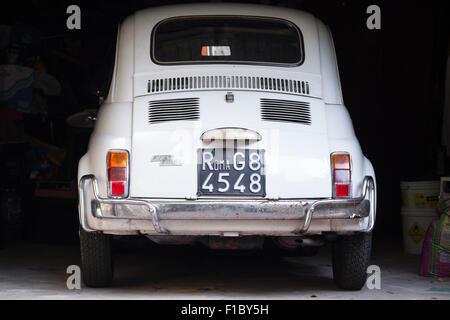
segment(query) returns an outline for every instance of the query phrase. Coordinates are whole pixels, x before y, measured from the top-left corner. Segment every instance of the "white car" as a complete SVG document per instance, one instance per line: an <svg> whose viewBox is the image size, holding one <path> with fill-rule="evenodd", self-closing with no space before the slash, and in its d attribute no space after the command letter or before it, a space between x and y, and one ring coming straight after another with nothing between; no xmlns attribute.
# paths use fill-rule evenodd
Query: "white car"
<svg viewBox="0 0 450 320"><path fill-rule="evenodd" d="M291 9L257 5L213 3L169 6L139 11L126 19L120 26L117 39L115 66L108 97L100 109L87 152L81 159L78 168L80 235L83 278L87 286L98 287L110 284L113 277L111 235L143 235L160 244L187 244L200 242L212 248L248 249L262 247L264 241L305 254L313 253L326 241L333 241L333 274L338 286L345 289L361 289L365 282L371 247L371 236L376 214L376 190L374 170L369 160L363 155L343 100L332 37L328 28L311 14Z"/></svg>

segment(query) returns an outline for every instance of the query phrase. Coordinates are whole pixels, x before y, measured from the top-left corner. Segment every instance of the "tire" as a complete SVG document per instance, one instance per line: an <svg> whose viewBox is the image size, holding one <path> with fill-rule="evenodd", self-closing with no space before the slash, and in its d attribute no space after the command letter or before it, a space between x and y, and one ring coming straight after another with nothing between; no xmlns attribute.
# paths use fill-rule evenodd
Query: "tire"
<svg viewBox="0 0 450 320"><path fill-rule="evenodd" d="M112 236L94 232L87 232L80 227L80 240L81 262L82 275L83 281L86 286L96 288L109 286L113 279L113 262L111 248L111 237Z"/></svg>
<svg viewBox="0 0 450 320"><path fill-rule="evenodd" d="M367 233L360 233L348 236L340 236L333 245L332 261L334 281L338 287L347 290L361 290L365 283L367 275L366 272L370 261L372 238L372 232Z"/></svg>
<svg viewBox="0 0 450 320"><path fill-rule="evenodd" d="M318 254L320 247L321 246L303 246L305 247L300 247L296 248L296 251L299 256L304 256L306 257L315 256Z"/></svg>

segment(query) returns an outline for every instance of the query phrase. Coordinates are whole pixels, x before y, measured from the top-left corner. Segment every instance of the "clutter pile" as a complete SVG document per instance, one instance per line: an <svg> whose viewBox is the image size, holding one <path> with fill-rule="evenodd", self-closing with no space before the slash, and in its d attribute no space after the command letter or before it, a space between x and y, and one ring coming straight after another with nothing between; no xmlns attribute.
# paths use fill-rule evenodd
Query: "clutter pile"
<svg viewBox="0 0 450 320"><path fill-rule="evenodd" d="M422 260L420 274L424 276L450 277L450 193L444 191L443 184L449 178L443 178L441 181L441 193L439 198L439 202L436 208L438 217L434 219L428 228L422 251Z"/></svg>

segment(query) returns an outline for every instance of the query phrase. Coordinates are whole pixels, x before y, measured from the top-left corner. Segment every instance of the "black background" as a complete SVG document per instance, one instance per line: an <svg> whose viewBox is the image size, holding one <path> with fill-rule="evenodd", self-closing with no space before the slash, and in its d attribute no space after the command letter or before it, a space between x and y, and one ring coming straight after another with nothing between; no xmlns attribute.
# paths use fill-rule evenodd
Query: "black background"
<svg viewBox="0 0 450 320"><path fill-rule="evenodd" d="M439 173L449 173L448 157L439 168L438 155L444 151L440 144L444 87L445 68L449 39L449 10L448 1L340 1L332 0L274 1L266 0L264 4L279 5L304 10L312 13L331 28L335 43L345 103L351 115L356 133L364 153L372 162L376 171L378 187L378 214L375 232L399 235L401 231L400 222L400 181L410 179L436 179ZM124 18L139 9L166 4L187 3L192 1L175 1L129 0L125 1L87 0L54 1L46 0L17 0L2 2L0 13L1 25L22 22L32 26L47 39L41 43L41 57L48 69L63 85L63 95L55 102L56 106L51 115L55 120L56 134L53 143L73 151L64 171L65 179L75 178L77 159L85 152L88 135L69 143L72 133L65 123L65 117L96 105L95 90L107 93L114 55L114 48L117 32L117 24ZM55 57L54 51L65 46L64 39L78 40L77 55L72 63L68 64ZM66 27L66 7L74 3L81 7L82 29L69 31ZM367 30L366 25L366 7L376 3L381 9L381 30ZM36 124L29 129L43 140L47 139L45 125ZM259 4L259 1L233 1Z"/></svg>

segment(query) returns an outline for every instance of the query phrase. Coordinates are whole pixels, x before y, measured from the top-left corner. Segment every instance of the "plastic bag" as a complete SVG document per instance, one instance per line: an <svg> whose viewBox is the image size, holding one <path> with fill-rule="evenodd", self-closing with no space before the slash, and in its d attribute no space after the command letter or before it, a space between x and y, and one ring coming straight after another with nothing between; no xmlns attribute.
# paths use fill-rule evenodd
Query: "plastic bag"
<svg viewBox="0 0 450 320"><path fill-rule="evenodd" d="M444 192L440 197L438 207L438 212L441 214L439 218L433 220L429 227L423 244L421 268L420 274L423 276L428 276L432 275L440 277L450 277L450 194Z"/></svg>

